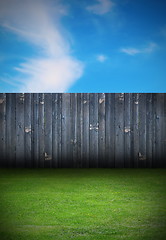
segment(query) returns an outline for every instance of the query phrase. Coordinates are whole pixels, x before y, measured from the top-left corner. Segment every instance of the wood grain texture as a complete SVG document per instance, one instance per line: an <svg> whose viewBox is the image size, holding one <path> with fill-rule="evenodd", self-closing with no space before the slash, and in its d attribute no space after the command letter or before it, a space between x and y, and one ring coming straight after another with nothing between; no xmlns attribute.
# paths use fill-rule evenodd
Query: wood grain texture
<svg viewBox="0 0 166 240"><path fill-rule="evenodd" d="M50 93L45 93L44 98L45 99L44 104L44 130L45 136L44 141L45 145L44 158L44 167L49 168L53 167L52 166L52 94Z"/></svg>
<svg viewBox="0 0 166 240"><path fill-rule="evenodd" d="M45 94L41 93L39 95L39 113L38 111L39 116L38 125L39 123L38 128L38 134L39 150L39 167L43 168L44 167L45 157L45 121L44 108L44 104L45 98L44 100L44 95Z"/></svg>
<svg viewBox="0 0 166 240"><path fill-rule="evenodd" d="M124 97L124 105L125 103L124 110L124 153L125 151L124 160L124 166L128 168L131 167L131 160L132 162L131 153L131 118L132 114L131 107L131 100L132 102L131 95L132 97L131 93L126 93Z"/></svg>
<svg viewBox="0 0 166 240"><path fill-rule="evenodd" d="M7 153L6 146L6 94L2 93L0 93L0 166L3 167L7 166L6 159L6 151Z"/></svg>
<svg viewBox="0 0 166 240"><path fill-rule="evenodd" d="M146 93L146 167L152 167L152 162L153 146L153 114L152 109L153 111L152 104L152 98L153 94L152 93L148 93L147 95Z"/></svg>
<svg viewBox="0 0 166 240"><path fill-rule="evenodd" d="M99 93L98 96L98 122L99 126L98 137L98 149L99 163L99 167L107 167L106 158L106 152L105 148L106 144L106 140L105 123L105 93Z"/></svg>
<svg viewBox="0 0 166 240"><path fill-rule="evenodd" d="M32 94L28 93L26 93L25 96L25 100L24 117L24 121L25 129L24 127L25 135L25 166L28 167L33 167L33 163L32 161L33 157L32 150L32 125L33 125L31 120L32 114L31 104Z"/></svg>
<svg viewBox="0 0 166 240"><path fill-rule="evenodd" d="M68 93L19 93L15 94L7 93L0 93L0 167L24 167L67 168L71 167L78 168L121 168L125 167L129 168L162 167L166 167L166 94L162 93Z"/></svg>
<svg viewBox="0 0 166 240"><path fill-rule="evenodd" d="M90 153L89 151L90 158L89 167L98 167L98 132L99 128L98 117L98 94L96 94L90 93L89 100L89 125L90 137L89 135L90 141L89 143L90 147Z"/></svg>
<svg viewBox="0 0 166 240"><path fill-rule="evenodd" d="M24 93L17 93L16 96L16 167L25 167L25 141L24 122L24 104L25 98Z"/></svg>

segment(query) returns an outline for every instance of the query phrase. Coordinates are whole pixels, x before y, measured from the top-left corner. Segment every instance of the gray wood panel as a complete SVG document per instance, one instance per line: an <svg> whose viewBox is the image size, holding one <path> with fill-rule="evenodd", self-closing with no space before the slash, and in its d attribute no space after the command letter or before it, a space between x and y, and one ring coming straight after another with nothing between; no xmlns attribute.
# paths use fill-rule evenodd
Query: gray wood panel
<svg viewBox="0 0 166 240"><path fill-rule="evenodd" d="M156 158L157 160L156 151L156 110L157 104L156 106L157 98L157 94L155 94L157 93L153 94L152 99L152 103L153 107L152 112L152 163L153 167L157 167L157 163Z"/></svg>
<svg viewBox="0 0 166 240"><path fill-rule="evenodd" d="M72 145L70 136L71 130L70 113L70 94L68 93L64 93L66 94L62 94L62 147L61 145L62 151L62 159L61 166L64 167L70 167L72 162L71 153L71 145Z"/></svg>
<svg viewBox="0 0 166 240"><path fill-rule="evenodd" d="M98 138L99 154L98 152L99 158L99 167L107 167L106 158L106 150L105 148L106 144L106 140L105 123L105 93L99 93L98 96L98 119L99 125Z"/></svg>
<svg viewBox="0 0 166 240"><path fill-rule="evenodd" d="M89 167L98 167L98 132L99 128L98 117L98 94L96 94L90 93L89 100L89 125L90 137L89 135L90 140L89 144L90 146L90 153L89 151L90 158Z"/></svg>
<svg viewBox="0 0 166 240"><path fill-rule="evenodd" d="M115 168L124 167L166 167L166 162L165 158L166 152L166 94L156 93L124 93L62 93L41 93L25 94L19 93L15 94L7 93L0 93L0 166L3 167L72 167L80 168L85 167L117 167Z"/></svg>
<svg viewBox="0 0 166 240"><path fill-rule="evenodd" d="M17 93L16 96L16 167L25 167L25 146L24 141L25 137L24 130L24 104L25 98L24 93Z"/></svg>
<svg viewBox="0 0 166 240"><path fill-rule="evenodd" d="M162 154L163 158L163 166L166 167L166 161L165 160L166 156L165 158L166 154L166 94L164 94L164 111L163 126L163 150Z"/></svg>
<svg viewBox="0 0 166 240"><path fill-rule="evenodd" d="M137 168L138 166L139 149L139 95L137 92L136 94L132 94L132 157L133 161L132 166L133 167Z"/></svg>
<svg viewBox="0 0 166 240"><path fill-rule="evenodd" d="M29 167L33 167L33 163L32 161L33 157L32 152L32 138L31 140L32 136L32 124L31 117L32 113L31 108L31 100L32 94L28 93L26 93L25 95L25 99L24 116L24 126L25 136L25 166L31 168Z"/></svg>
<svg viewBox="0 0 166 240"><path fill-rule="evenodd" d="M156 130L155 135L156 133L156 140L155 144L156 150L156 155L155 159L157 162L157 167L162 167L165 156L163 154L163 149L165 145L164 142L164 135L165 129L163 128L164 126L164 94L156 94L156 114L155 118Z"/></svg>
<svg viewBox="0 0 166 240"><path fill-rule="evenodd" d="M6 95L6 149L9 149L6 152L6 166L9 167L13 164L11 164L12 160L12 156L14 158L16 153L12 152L12 146L13 148L12 141L12 133L11 135L12 127L13 127L12 124L13 119L12 116L12 111L13 113L12 106L12 93L11 95L10 93Z"/></svg>
<svg viewBox="0 0 166 240"><path fill-rule="evenodd" d="M33 94L33 127L34 125L33 132L33 155L34 167L39 167L39 95L40 94L37 93Z"/></svg>
<svg viewBox="0 0 166 240"><path fill-rule="evenodd" d="M115 96L115 166L116 168L120 168L124 167L124 94L122 93L116 93Z"/></svg>
<svg viewBox="0 0 166 240"><path fill-rule="evenodd" d="M89 168L89 150L90 152L89 145L89 124L90 126L89 121L89 93L84 93L83 96L83 164L82 166L87 168L88 166Z"/></svg>
<svg viewBox="0 0 166 240"><path fill-rule="evenodd" d="M147 120L146 116L147 112L146 105L146 94L142 93L140 94L139 95L139 118L138 122L139 136L139 145L138 162L138 167L143 168L141 167L145 168L146 166L146 158L147 160L146 151L146 122Z"/></svg>
<svg viewBox="0 0 166 240"><path fill-rule="evenodd" d="M82 167L83 155L83 95L82 93L78 93L77 96L77 167Z"/></svg>
<svg viewBox="0 0 166 240"><path fill-rule="evenodd" d="M38 123L39 121L38 130L38 138L39 144L38 142L39 146L39 167L43 168L44 167L45 157L45 128L44 129L45 123L44 106L45 99L44 98L44 93L40 93L39 96L39 111L38 109L39 118Z"/></svg>
<svg viewBox="0 0 166 240"><path fill-rule="evenodd" d="M45 99L44 104L44 123L45 143L44 160L44 167L49 168L53 167L52 166L52 94L50 93L45 93L44 98Z"/></svg>
<svg viewBox="0 0 166 240"><path fill-rule="evenodd" d="M74 94L71 94L70 106L71 120L71 135L70 139L71 143L71 156L73 164L73 167L77 168L77 151L78 153L77 144L77 130L78 132L77 123L77 93L72 93Z"/></svg>
<svg viewBox="0 0 166 240"><path fill-rule="evenodd" d="M0 166L3 167L7 166L6 159L6 94L2 93L0 93Z"/></svg>
<svg viewBox="0 0 166 240"><path fill-rule="evenodd" d="M152 108L153 110L152 105L152 95L153 95L152 93L148 93L147 95L146 93L146 167L152 167L152 162L153 146L153 115Z"/></svg>
<svg viewBox="0 0 166 240"><path fill-rule="evenodd" d="M58 93L52 95L52 151L53 161L52 166L56 168L58 167Z"/></svg>
<svg viewBox="0 0 166 240"><path fill-rule="evenodd" d="M124 97L124 105L125 103L124 116L124 148L125 153L124 157L125 157L124 161L124 166L128 168L131 167L131 160L132 162L131 155L131 129L132 113L131 108L132 94L130 93L126 93Z"/></svg>
<svg viewBox="0 0 166 240"><path fill-rule="evenodd" d="M105 97L106 103L105 107L106 109L106 124L105 122L106 128L106 147L105 145L106 153L106 167L111 167L111 168L115 167L115 94L110 94L106 93Z"/></svg>

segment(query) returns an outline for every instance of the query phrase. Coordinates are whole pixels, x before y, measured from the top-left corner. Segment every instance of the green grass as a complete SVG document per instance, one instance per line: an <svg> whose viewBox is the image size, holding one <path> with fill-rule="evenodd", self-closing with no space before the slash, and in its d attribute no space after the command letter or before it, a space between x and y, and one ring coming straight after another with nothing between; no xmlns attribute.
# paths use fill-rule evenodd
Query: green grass
<svg viewBox="0 0 166 240"><path fill-rule="evenodd" d="M117 240L121 239L130 240L166 240L166 193L165 189L166 177L166 169L35 169L0 169L0 240L65 240L67 239L80 240L84 239L89 240Z"/></svg>

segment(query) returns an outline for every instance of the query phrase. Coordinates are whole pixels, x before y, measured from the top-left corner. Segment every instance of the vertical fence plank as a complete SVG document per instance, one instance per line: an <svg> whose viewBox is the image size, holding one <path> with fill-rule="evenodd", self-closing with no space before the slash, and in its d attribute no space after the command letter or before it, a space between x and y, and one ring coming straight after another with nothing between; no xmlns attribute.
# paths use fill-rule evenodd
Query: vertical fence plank
<svg viewBox="0 0 166 240"><path fill-rule="evenodd" d="M164 94L164 111L163 126L163 146L162 150L163 148L162 154L163 162L163 166L161 167L166 167L166 160L164 160L166 155L166 94Z"/></svg>
<svg viewBox="0 0 166 240"><path fill-rule="evenodd" d="M105 98L106 103L105 104L106 114L105 119L106 117L106 144L105 148L106 154L106 167L115 167L115 94L106 93Z"/></svg>
<svg viewBox="0 0 166 240"><path fill-rule="evenodd" d="M165 155L164 157L162 153L163 151L163 145L164 147L163 141L164 141L163 137L163 133L165 130L163 129L164 111L164 95L162 94L156 94L156 114L155 118L156 136L156 140L155 144L156 148L156 155L157 167L162 167L164 161Z"/></svg>
<svg viewBox="0 0 166 240"><path fill-rule="evenodd" d="M52 147L53 161L52 166L55 168L61 167L62 161L61 140L62 142L62 133L61 129L62 125L62 94L60 93L53 93L52 96Z"/></svg>
<svg viewBox="0 0 166 240"><path fill-rule="evenodd" d="M82 131L81 126L81 120L80 122L81 118L80 120L81 116L81 93L78 93L77 96L77 158L76 162L77 160L77 165L76 165L78 168L81 167L81 129Z"/></svg>
<svg viewBox="0 0 166 240"><path fill-rule="evenodd" d="M11 160L10 165L11 167L15 167L16 165L16 123L15 125L16 119L16 95L17 94L13 93L11 95L11 125L12 127L10 135L11 133L11 144L10 148L11 154Z"/></svg>
<svg viewBox="0 0 166 240"><path fill-rule="evenodd" d="M152 97L152 107L153 105L152 112L152 116L153 114L152 118L153 122L152 120L152 165L153 167L157 167L156 151L156 109L157 95L155 92Z"/></svg>
<svg viewBox="0 0 166 240"><path fill-rule="evenodd" d="M33 167L32 160L32 144L31 140L32 130L31 113L31 94L29 93L25 93L25 100L24 117L24 122L25 126L24 130L25 138L25 167Z"/></svg>
<svg viewBox="0 0 166 240"><path fill-rule="evenodd" d="M32 155L31 159L31 163L30 163L33 168L34 166L34 95L35 94L31 93L31 157Z"/></svg>
<svg viewBox="0 0 166 240"><path fill-rule="evenodd" d="M62 95L60 92L58 95L58 166L61 167L62 165Z"/></svg>
<svg viewBox="0 0 166 240"><path fill-rule="evenodd" d="M83 155L83 95L82 93L78 93L77 96L77 115L78 113L77 122L77 129L78 127L77 136L77 151L78 151L77 155L77 159L78 167L82 167Z"/></svg>
<svg viewBox="0 0 166 240"><path fill-rule="evenodd" d="M6 155L6 161L5 165L6 167L10 167L11 157L11 130L12 128L11 123L12 125L11 118L11 94L9 93L7 94L6 95L6 150L7 148Z"/></svg>
<svg viewBox="0 0 166 240"><path fill-rule="evenodd" d="M89 166L92 167L98 167L98 127L99 129L98 122L98 95L93 93L90 93L90 101L89 105L90 109L89 112L90 126L89 124L90 136L90 161Z"/></svg>
<svg viewBox="0 0 166 240"><path fill-rule="evenodd" d="M25 159L24 136L24 94L22 93L17 93L16 96L16 167L21 167L19 168L25 167Z"/></svg>
<svg viewBox="0 0 166 240"><path fill-rule="evenodd" d="M70 139L71 143L71 156L73 163L73 167L77 168L77 130L78 132L77 123L77 93L73 93L72 95L71 93L70 111L71 109L71 141Z"/></svg>
<svg viewBox="0 0 166 240"><path fill-rule="evenodd" d="M56 94L52 94L52 147L53 161L52 166L56 168L58 167L58 93L54 93Z"/></svg>
<svg viewBox="0 0 166 240"><path fill-rule="evenodd" d="M136 94L132 94L132 140L131 138L132 143L131 148L132 146L132 157L133 161L132 166L133 167L137 168L138 167L138 163L139 147L139 127L138 129L139 123L139 95L137 92Z"/></svg>
<svg viewBox="0 0 166 240"><path fill-rule="evenodd" d="M16 140L16 136L15 119L15 99L15 94L11 93L7 93L9 94L6 94L6 151L6 166L9 167L13 167L15 166L15 162L16 154L15 156Z"/></svg>
<svg viewBox="0 0 166 240"><path fill-rule="evenodd" d="M152 100L152 93L148 93L147 95L146 93L146 114L147 112L146 117L147 117L146 122L146 166L148 167L152 167L152 150L153 134L153 122L152 107L153 109Z"/></svg>
<svg viewBox="0 0 166 240"><path fill-rule="evenodd" d="M105 134L106 134L105 131L105 94L103 93L99 93L98 96L98 105L99 111L98 109L99 117L99 137L98 135L99 139L98 141L99 149L99 167L107 167L106 161L105 146L105 139L106 141Z"/></svg>
<svg viewBox="0 0 166 240"><path fill-rule="evenodd" d="M5 148L6 142L6 131L5 133L6 125L6 94L4 93L0 93L0 165L1 167L5 167L6 165L6 146Z"/></svg>
<svg viewBox="0 0 166 240"><path fill-rule="evenodd" d="M105 152L106 156L106 166L107 168L112 161L111 156L110 146L111 148L111 123L110 119L111 113L111 94L107 93L105 95L105 109L106 113L104 114L106 114L105 119L106 123L105 121L106 135L106 143L105 148L106 154ZM113 168L113 165L112 166Z"/></svg>
<svg viewBox="0 0 166 240"><path fill-rule="evenodd" d="M38 142L39 146L39 161L38 166L42 168L44 167L45 157L45 148L44 139L45 141L44 132L45 119L44 112L44 93L40 93L39 96L39 111L38 115L39 113L39 117L38 124L39 122L38 129L38 138L39 144Z"/></svg>
<svg viewBox="0 0 166 240"><path fill-rule="evenodd" d="M124 95L123 93L115 94L115 130L116 134L115 132L115 167L120 168L124 167Z"/></svg>
<svg viewBox="0 0 166 240"><path fill-rule="evenodd" d="M33 97L33 127L34 125L33 132L33 137L34 135L33 141L34 139L33 146L34 144L33 149L34 161L33 163L35 168L36 166L36 169L39 165L39 94L37 93L35 93Z"/></svg>
<svg viewBox="0 0 166 240"><path fill-rule="evenodd" d="M161 160L160 167L164 167L162 166L166 165L165 162L166 157L165 153L166 143L165 138L166 130L166 126L165 119L166 121L165 114L165 108L164 110L165 104L165 97L163 93L161 93L161 98L160 102L161 106L160 105L161 109L161 118L160 122L161 128L161 144L160 142L161 146Z"/></svg>
<svg viewBox="0 0 166 240"><path fill-rule="evenodd" d="M71 125L70 120L70 94L68 93L66 93L62 95L62 155L62 167L71 167L71 161L72 163L71 154L71 141L70 136L71 128L70 130Z"/></svg>
<svg viewBox="0 0 166 240"><path fill-rule="evenodd" d="M131 94L129 93L127 93L123 96L125 97L124 101L125 101L124 105L125 103L124 119L125 123L124 124L124 140L125 156L125 162L124 166L128 168L131 166L131 160L132 162L131 155L131 113L132 115L131 108Z"/></svg>
<svg viewBox="0 0 166 240"><path fill-rule="evenodd" d="M84 149L83 154L83 167L89 167L89 93L84 93L83 96L83 151Z"/></svg>
<svg viewBox="0 0 166 240"><path fill-rule="evenodd" d="M138 162L138 167L146 167L146 158L147 160L146 151L146 112L146 94L142 93L143 94L139 94L139 119L138 123L139 135L139 145Z"/></svg>
<svg viewBox="0 0 166 240"><path fill-rule="evenodd" d="M52 167L52 94L50 93L45 93L44 100L45 98L44 107L44 119L45 129L44 128L45 135L45 151L44 155L45 159L44 163L44 167L48 168Z"/></svg>

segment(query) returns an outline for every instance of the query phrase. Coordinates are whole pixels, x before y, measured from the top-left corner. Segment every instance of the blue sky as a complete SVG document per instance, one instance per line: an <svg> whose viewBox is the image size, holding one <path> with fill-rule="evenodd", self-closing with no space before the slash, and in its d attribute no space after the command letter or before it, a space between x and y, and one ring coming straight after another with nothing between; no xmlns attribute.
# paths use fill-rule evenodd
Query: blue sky
<svg viewBox="0 0 166 240"><path fill-rule="evenodd" d="M0 92L166 92L166 1L159 0L71 0L0 0Z"/></svg>

